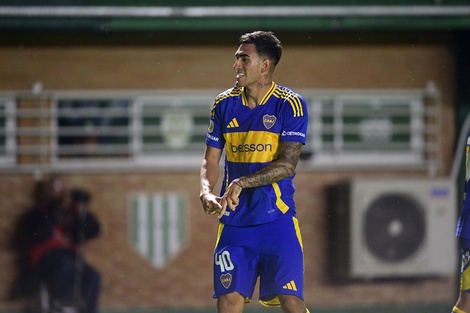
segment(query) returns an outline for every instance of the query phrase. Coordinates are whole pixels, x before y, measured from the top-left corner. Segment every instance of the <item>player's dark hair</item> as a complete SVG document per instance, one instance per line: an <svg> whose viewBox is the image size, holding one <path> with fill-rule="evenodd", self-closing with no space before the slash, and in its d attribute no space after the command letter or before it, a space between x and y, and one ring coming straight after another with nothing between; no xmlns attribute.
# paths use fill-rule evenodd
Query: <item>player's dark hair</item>
<svg viewBox="0 0 470 313"><path fill-rule="evenodd" d="M259 55L266 57L272 60L275 67L277 65L281 57L282 53L282 48L280 40L275 36L273 32L269 31L253 31L255 32L245 34L240 37L239 42L241 44L254 44Z"/></svg>

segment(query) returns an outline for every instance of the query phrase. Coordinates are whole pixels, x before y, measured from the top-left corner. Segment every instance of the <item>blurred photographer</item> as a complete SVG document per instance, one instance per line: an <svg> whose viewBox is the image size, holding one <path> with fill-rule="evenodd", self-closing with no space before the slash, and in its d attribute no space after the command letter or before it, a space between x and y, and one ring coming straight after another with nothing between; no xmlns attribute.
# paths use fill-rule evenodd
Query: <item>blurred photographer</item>
<svg viewBox="0 0 470 313"><path fill-rule="evenodd" d="M97 312L101 281L100 274L83 259L82 246L86 241L98 236L100 232L100 225L95 216L88 211L88 206L91 199L89 192L80 189L68 190L63 179L58 176L53 176L45 180L38 182L35 191L35 204L22 219L21 232L25 249L26 271L34 280L45 284L52 300L52 309L60 312L62 306L75 306L80 312L89 313Z"/></svg>

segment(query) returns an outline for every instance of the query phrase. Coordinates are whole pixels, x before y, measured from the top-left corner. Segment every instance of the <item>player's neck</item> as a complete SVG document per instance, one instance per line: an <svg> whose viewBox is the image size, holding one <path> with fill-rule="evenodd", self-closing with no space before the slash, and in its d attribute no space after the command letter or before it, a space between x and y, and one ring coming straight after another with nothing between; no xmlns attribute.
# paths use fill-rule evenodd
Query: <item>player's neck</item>
<svg viewBox="0 0 470 313"><path fill-rule="evenodd" d="M271 88L273 83L272 80L268 80L270 81L263 82L259 81L256 85L252 86L246 86L244 89L246 98L248 102L248 106L251 108L254 108L259 105L267 93Z"/></svg>

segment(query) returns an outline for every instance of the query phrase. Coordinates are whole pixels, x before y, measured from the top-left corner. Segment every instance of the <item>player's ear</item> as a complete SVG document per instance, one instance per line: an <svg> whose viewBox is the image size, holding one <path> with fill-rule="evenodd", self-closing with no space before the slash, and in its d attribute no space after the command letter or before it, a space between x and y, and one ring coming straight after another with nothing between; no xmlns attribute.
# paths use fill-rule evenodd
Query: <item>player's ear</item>
<svg viewBox="0 0 470 313"><path fill-rule="evenodd" d="M261 69L263 73L269 71L272 65L272 61L268 58L265 58L262 63L262 67Z"/></svg>

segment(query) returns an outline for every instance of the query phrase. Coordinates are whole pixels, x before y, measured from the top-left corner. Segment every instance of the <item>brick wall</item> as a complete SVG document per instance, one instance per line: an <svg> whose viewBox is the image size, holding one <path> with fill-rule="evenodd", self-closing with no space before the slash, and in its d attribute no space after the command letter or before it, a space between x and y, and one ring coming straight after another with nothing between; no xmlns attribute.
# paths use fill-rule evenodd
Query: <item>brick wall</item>
<svg viewBox="0 0 470 313"><path fill-rule="evenodd" d="M211 263L217 222L214 218L203 213L198 200L198 170L183 172L170 170L163 172L150 171L128 172L64 173L70 185L84 187L90 190L93 196L92 208L102 222L103 236L86 246L86 256L102 273L104 282L101 306L105 308L213 307ZM235 46L193 46L187 47L157 46L131 47L127 46L47 47L0 47L0 91L29 89L34 81L42 81L46 90L192 89L201 88L224 90L234 83L232 67ZM453 125L453 62L450 50L446 44L337 44L309 45L301 44L286 46L283 58L276 72L275 82L295 89L366 88L424 88L428 80L434 80L442 94L443 104L441 115L445 125ZM379 304L407 304L427 302L452 302L457 286L455 278L441 279L422 279L409 282L398 281L386 282L382 281L336 285L330 284L327 277L328 209L325 197L325 187L347 177L382 176L424 176L425 172L395 171L315 171L301 167L296 178L298 211L305 244L306 277L305 296L310 307ZM190 236L189 245L163 269L154 269L132 249L128 240L128 193L134 191L163 192L177 191L186 195L189 203L188 227ZM6 245L15 220L29 204L33 178L33 174L2 171L0 177L0 294L5 294L10 281L13 258ZM442 163L437 175L445 176L449 173L453 155L454 127L444 127L442 131ZM0 310L16 307L20 304L1 299Z"/></svg>

